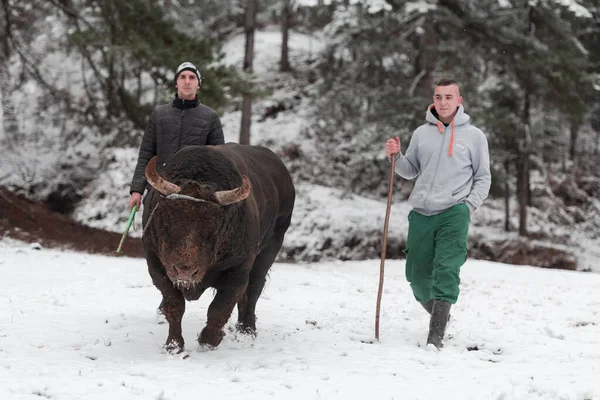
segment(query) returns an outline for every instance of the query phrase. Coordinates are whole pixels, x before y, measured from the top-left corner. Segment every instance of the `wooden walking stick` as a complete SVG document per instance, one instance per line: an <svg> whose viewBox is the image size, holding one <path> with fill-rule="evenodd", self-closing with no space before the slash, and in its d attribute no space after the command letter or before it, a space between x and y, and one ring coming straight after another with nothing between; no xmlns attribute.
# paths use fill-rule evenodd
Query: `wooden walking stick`
<svg viewBox="0 0 600 400"><path fill-rule="evenodd" d="M380 309L383 288L384 276L384 265L386 256L387 240L389 221L391 206L395 168L396 154L392 154L391 158L391 162L387 203L386 213L384 225L381 257L380 270L380 275L378 292L376 309L375 328L375 336L377 341L379 341L379 331Z"/></svg>

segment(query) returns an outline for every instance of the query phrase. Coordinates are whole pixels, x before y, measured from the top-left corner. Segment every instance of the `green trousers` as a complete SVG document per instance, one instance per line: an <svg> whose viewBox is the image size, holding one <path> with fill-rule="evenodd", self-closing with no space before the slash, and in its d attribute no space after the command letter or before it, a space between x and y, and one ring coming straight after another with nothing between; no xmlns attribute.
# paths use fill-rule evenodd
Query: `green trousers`
<svg viewBox="0 0 600 400"><path fill-rule="evenodd" d="M460 279L459 275L461 266L465 263L467 256L467 239L470 216L467 204L459 204L437 215L427 216L411 211L408 216L409 224L406 253L406 277L418 302L425 303L432 299L440 300L454 304L458 300Z"/></svg>

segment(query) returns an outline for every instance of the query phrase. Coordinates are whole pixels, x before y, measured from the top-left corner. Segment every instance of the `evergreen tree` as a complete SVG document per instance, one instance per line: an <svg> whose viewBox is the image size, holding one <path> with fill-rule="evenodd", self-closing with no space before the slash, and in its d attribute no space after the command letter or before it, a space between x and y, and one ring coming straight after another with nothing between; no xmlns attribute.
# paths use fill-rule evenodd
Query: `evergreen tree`
<svg viewBox="0 0 600 400"><path fill-rule="evenodd" d="M233 68L223 67L220 63L220 37L196 36L197 25L181 26L177 9L168 9L169 1L137 0L125 2L114 0L32 0L24 1L4 0L0 8L0 37L2 45L0 85L4 113L0 137L1 147L14 149L7 160L7 174L18 186L41 197L60 181L74 192L86 184L107 160L101 153L109 145L139 145L139 133L145 126L151 109L157 104L171 100L174 94L173 70L183 61L190 60L200 66L204 79L201 95L201 101L221 111L237 93L244 82ZM43 149L44 153L62 154L58 159L30 157Z"/></svg>
<svg viewBox="0 0 600 400"><path fill-rule="evenodd" d="M59 7L69 18L72 33L69 38L70 49L78 52L83 58L93 77L88 83L88 92L93 112L95 123L100 125L104 120L124 117L133 122L138 129L143 129L152 107L170 97L174 91L173 72L179 63L187 60L192 61L200 67L203 76L202 101L218 110L226 104L226 94L217 81L234 77L232 70L212 67L217 55L218 43L215 39L195 37L176 27L175 21L165 18L165 10L155 2L147 0L117 1L83 0L68 7Z"/></svg>
<svg viewBox="0 0 600 400"><path fill-rule="evenodd" d="M333 178L337 185L358 193L374 196L382 196L387 192L383 184L389 165L383 154L383 143L391 136L400 135L404 146L408 143L411 131L422 121L427 103L415 89L416 76L413 44L408 38L422 25L421 14L418 10L409 12L401 5L388 9L378 9L374 12L366 4L359 3L352 5L338 4L331 21L326 28L328 45L319 65L321 80L319 98L316 105L316 120L319 124L312 129L319 138L319 153L328 160L327 170L313 175L316 180Z"/></svg>

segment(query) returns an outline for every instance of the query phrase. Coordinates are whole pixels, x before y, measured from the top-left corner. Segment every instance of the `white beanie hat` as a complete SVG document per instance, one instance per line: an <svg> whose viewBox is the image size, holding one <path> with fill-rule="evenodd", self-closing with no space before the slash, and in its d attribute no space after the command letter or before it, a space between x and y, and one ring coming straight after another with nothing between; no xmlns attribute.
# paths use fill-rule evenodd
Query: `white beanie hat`
<svg viewBox="0 0 600 400"><path fill-rule="evenodd" d="M187 70L191 71L195 73L199 82L201 82L202 78L202 77L199 70L198 69L193 63L189 62L185 62L181 64L180 64L176 71L174 80L177 81L179 75L182 71Z"/></svg>

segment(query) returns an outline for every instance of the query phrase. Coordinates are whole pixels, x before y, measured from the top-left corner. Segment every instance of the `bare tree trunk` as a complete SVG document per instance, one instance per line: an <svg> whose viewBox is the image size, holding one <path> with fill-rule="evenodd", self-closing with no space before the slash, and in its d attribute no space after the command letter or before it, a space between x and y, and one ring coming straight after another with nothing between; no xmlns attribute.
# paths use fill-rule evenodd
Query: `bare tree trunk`
<svg viewBox="0 0 600 400"><path fill-rule="evenodd" d="M2 121L3 137L0 137L4 142L4 146L10 148L16 145L15 142L19 137L19 127L13 102L10 93L11 79L8 66L11 55L11 49L10 42L12 34L12 22L10 16L10 7L9 0L2 0L2 20L0 21L2 45L0 56L0 97L1 105L3 110L2 115Z"/></svg>
<svg viewBox="0 0 600 400"><path fill-rule="evenodd" d="M504 162L505 173L504 190L505 213L505 217L504 228L506 232L510 232L510 187L509 183L510 171L510 161L508 156L506 156Z"/></svg>
<svg viewBox="0 0 600 400"><path fill-rule="evenodd" d="M2 31L2 56L8 61L10 54L10 48L9 44L11 33L12 28L11 24L10 11L10 7L9 0L2 0L2 21L1 21L4 25Z"/></svg>
<svg viewBox="0 0 600 400"><path fill-rule="evenodd" d="M246 0L245 21L246 42L245 49L244 66L243 64L244 71L251 73L253 69L254 38L256 21L257 5L258 0ZM252 95L248 93L244 95L243 99L241 127L239 142L241 144L250 144L250 134L252 110Z"/></svg>
<svg viewBox="0 0 600 400"><path fill-rule="evenodd" d="M599 118L598 114L600 111L600 107L596 107L595 110L592 110L592 117L590 123L592 128L596 133L596 141L594 145L593 155L595 156L598 155L600 146L600 116Z"/></svg>
<svg viewBox="0 0 600 400"><path fill-rule="evenodd" d="M580 126L578 122L571 122L570 131L570 149L569 153L570 159L571 161L575 162L576 154L576 148L577 142Z"/></svg>
<svg viewBox="0 0 600 400"><path fill-rule="evenodd" d="M527 236L527 208L530 204L531 199L530 188L530 157L532 142L530 132L530 106L531 108L530 94L526 92L523 116L524 137L522 140L519 153L518 169L519 193L519 235L523 236Z"/></svg>
<svg viewBox="0 0 600 400"><path fill-rule="evenodd" d="M531 118L530 118L532 103L532 97L529 85L532 80L528 73L522 79L522 85L525 89L522 122L524 132L524 136L520 142L519 151L519 160L517 161L519 213L519 236L527 236L528 232L527 227L527 222L528 212L527 207L531 205L530 174L530 158L532 150L531 125ZM530 36L534 36L535 29L533 16L534 8L525 0L525 6L529 8L527 31Z"/></svg>
<svg viewBox="0 0 600 400"><path fill-rule="evenodd" d="M241 144L246 144L246 145L250 144L250 130L251 124L252 102L252 97L249 95L244 95L243 100L242 113L241 128L239 142Z"/></svg>
<svg viewBox="0 0 600 400"><path fill-rule="evenodd" d="M255 33L256 21L257 6L258 0L246 0L245 19L245 31L246 35L245 54L243 68L245 71L252 72L253 63L254 43L254 37Z"/></svg>
<svg viewBox="0 0 600 400"><path fill-rule="evenodd" d="M519 172L520 176L520 181L521 185L518 198L519 202L519 235L523 236L527 236L527 175L529 167L529 163L528 156L526 151L522 151L520 155L521 159L519 164L520 168Z"/></svg>
<svg viewBox="0 0 600 400"><path fill-rule="evenodd" d="M289 61L289 32L291 20L291 0L283 0L282 8L281 13L281 24L282 40L281 51L280 72L289 72L291 69Z"/></svg>
<svg viewBox="0 0 600 400"><path fill-rule="evenodd" d="M561 171L564 173L568 172L567 171L567 163L568 157L567 153L566 146L565 144L561 144L560 158L561 164Z"/></svg>
<svg viewBox="0 0 600 400"><path fill-rule="evenodd" d="M435 28L435 24L433 20L433 14L430 13L425 22L424 27L425 31L420 37L419 42L418 69L423 75L421 82L422 89L421 93L424 97L429 99L433 97L434 89L433 72L434 72L437 60L437 34Z"/></svg>

